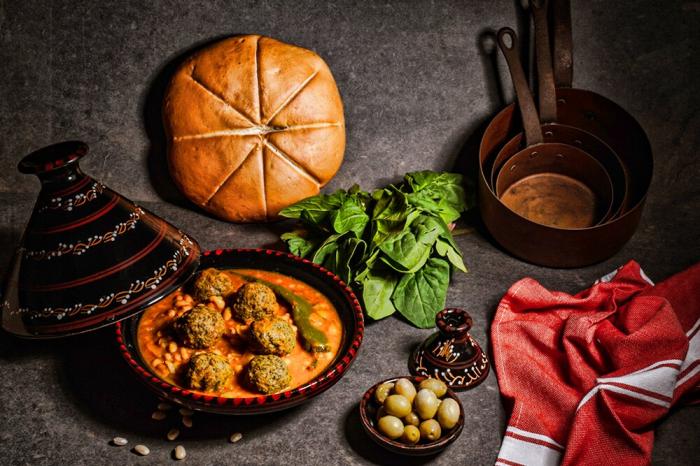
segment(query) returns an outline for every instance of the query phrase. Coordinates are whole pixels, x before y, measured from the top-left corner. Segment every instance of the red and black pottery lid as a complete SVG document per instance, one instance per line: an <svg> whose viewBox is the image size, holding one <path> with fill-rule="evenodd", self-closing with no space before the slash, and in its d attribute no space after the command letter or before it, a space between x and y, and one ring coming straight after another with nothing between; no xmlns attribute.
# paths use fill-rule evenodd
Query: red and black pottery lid
<svg viewBox="0 0 700 466"><path fill-rule="evenodd" d="M42 182L40 194L26 229L14 263L6 279L2 300L2 326L7 331L22 337L47 338L70 335L96 329L139 312L177 288L194 274L199 264L200 250L198 244L177 228L81 172L77 162L88 150L87 145L76 140L43 148L25 157L17 166L22 173L36 174Z"/></svg>
<svg viewBox="0 0 700 466"><path fill-rule="evenodd" d="M433 377L443 381L453 390L461 391L472 388L480 384L487 376L490 368L490 364L487 356L479 345L469 333L473 323L471 316L465 310L454 308L446 308L436 315L436 323L439 331L431 335L419 346L414 350L409 359L409 370L412 375L419 376Z"/></svg>

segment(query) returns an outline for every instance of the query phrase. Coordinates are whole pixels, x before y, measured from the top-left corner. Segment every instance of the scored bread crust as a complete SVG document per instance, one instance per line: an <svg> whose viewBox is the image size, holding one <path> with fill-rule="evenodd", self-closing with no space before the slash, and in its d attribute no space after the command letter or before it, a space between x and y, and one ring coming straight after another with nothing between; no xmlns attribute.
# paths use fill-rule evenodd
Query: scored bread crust
<svg viewBox="0 0 700 466"><path fill-rule="evenodd" d="M342 101L334 79L326 63L312 51L260 35L245 35L224 39L193 54L177 69L165 94L163 116L168 146L168 167L175 184L193 202L219 218L239 222L253 222L274 219L282 208L307 197L315 195L335 174L342 163L345 146L345 130Z"/></svg>

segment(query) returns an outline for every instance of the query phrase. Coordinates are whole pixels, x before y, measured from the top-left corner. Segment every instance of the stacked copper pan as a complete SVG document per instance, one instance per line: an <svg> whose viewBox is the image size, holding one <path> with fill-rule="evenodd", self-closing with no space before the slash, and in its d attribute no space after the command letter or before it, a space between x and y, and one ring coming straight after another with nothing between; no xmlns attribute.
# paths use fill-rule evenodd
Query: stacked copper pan
<svg viewBox="0 0 700 466"><path fill-rule="evenodd" d="M535 105L518 57L518 40L514 31L506 27L499 31L498 42L510 69L517 100L496 115L485 130L479 150L479 206L484 223L496 241L512 254L531 263L552 267L580 267L604 260L616 253L631 237L638 226L652 175L653 163L650 144L644 131L632 116L615 103L596 93L571 87L573 74L570 6L567 0L533 1L529 4L535 25L535 47L538 82L538 106ZM553 47L550 47L548 8L552 10Z"/></svg>

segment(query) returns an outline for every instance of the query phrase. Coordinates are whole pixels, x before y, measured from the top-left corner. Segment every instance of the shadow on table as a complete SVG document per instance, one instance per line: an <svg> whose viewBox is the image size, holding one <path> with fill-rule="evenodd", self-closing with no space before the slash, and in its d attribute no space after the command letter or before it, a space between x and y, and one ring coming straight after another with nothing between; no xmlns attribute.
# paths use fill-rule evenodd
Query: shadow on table
<svg viewBox="0 0 700 466"><path fill-rule="evenodd" d="M303 406L292 408L282 412L250 416L229 416L204 413L196 413L193 418L194 426L188 429L181 424L181 417L176 409L171 410L165 420L157 421L150 419L159 400L139 382L118 351L113 329L108 329L72 338L62 351L63 357L58 367L58 381L66 396L86 416L114 429L115 435L135 434L163 439L170 428L178 427L181 433L179 438L204 440L209 439L227 439L232 432L240 431L246 434L257 431L278 430L305 410Z"/></svg>

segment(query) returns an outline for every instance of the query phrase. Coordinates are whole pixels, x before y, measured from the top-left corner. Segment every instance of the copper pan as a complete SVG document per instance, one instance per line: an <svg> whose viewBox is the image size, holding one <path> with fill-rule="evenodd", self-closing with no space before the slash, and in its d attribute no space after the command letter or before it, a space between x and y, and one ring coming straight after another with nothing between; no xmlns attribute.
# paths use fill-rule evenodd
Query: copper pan
<svg viewBox="0 0 700 466"><path fill-rule="evenodd" d="M629 175L629 207L617 217L606 223L583 229L565 230L544 226L521 217L502 204L490 187L490 171L493 159L502 145L520 131L520 117L515 105L511 104L496 115L485 130L479 149L478 198L479 210L485 225L495 240L505 249L515 256L528 262L549 267L566 268L580 267L603 261L617 252L633 235L639 223L652 174L651 148L644 132L633 118L613 102L594 94L598 102L606 105L598 118L589 121L592 132L602 139L606 135L617 136L608 140L612 147L616 147ZM573 91L566 89L557 89L557 95L567 100L567 112L559 112L559 120L569 124L588 120L585 115L592 108L587 98L588 91ZM615 130L616 122L627 130L627 137Z"/></svg>
<svg viewBox="0 0 700 466"><path fill-rule="evenodd" d="M581 149L572 145L554 142L544 142L540 120L518 55L519 47L517 36L513 30L506 27L498 31L497 38L499 46L508 64L522 117L526 144L523 149L514 148L515 153L510 153L501 170L496 183L496 193L500 200L513 211L537 223L562 228L577 228L588 227L608 218L611 211L613 192L611 180L604 167L594 158Z"/></svg>
<svg viewBox="0 0 700 466"><path fill-rule="evenodd" d="M538 74L540 123L547 143L563 143L577 147L585 151L602 164L608 173L613 184L613 195L610 215L604 219L605 221L620 214L626 205L627 201L627 176L622 162L612 149L597 137L587 132L572 126L564 125L557 121L557 114L555 88L546 12L547 8L547 0L531 0L530 4L535 26L536 59ZM522 136L518 135L509 141L500 151L494 162L491 175L491 187L495 187L495 181L502 166L517 150L522 145Z"/></svg>
<svg viewBox="0 0 700 466"><path fill-rule="evenodd" d="M573 49L570 0L551 0L553 23L553 73L556 86L557 112L558 121L593 134L611 147L621 160L627 172L628 190L628 199L624 210L642 209L651 182L653 169L653 158L650 144L645 132L636 120L620 106L603 96L591 91L572 88L573 72Z"/></svg>
<svg viewBox="0 0 700 466"><path fill-rule="evenodd" d="M485 225L496 241L513 255L529 262L545 266L565 268L579 267L596 263L606 259L613 255L631 238L639 223L652 176L653 162L650 144L644 131L632 116L612 101L591 91L565 88L556 88L557 122L586 131L608 144L621 160L628 176L628 199L626 207L619 216L606 223L586 228L564 230L541 225L519 216L502 204L491 188L490 179L493 162L496 155L506 142L521 132L519 115L514 104L509 105L496 115L487 127L482 138L479 151L478 195L480 212ZM563 44L556 37L561 25L555 22L555 50ZM557 62L555 58L555 79L557 83L563 74L557 75ZM561 4L555 4L555 12L561 9Z"/></svg>

